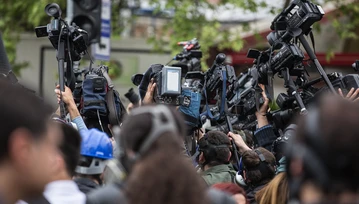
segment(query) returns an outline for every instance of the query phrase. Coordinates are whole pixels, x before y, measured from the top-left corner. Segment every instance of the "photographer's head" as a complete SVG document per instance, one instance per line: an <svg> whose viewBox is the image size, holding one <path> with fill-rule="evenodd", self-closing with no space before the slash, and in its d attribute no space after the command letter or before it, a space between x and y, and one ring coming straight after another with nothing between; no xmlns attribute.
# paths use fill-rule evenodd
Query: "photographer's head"
<svg viewBox="0 0 359 204"><path fill-rule="evenodd" d="M0 194L6 203L13 203L20 198L26 198L41 195L45 185L50 181L51 173L50 168L43 168L50 166L53 161L53 157L57 154L56 148L57 144L56 133L56 127L47 120L51 114L51 108L38 97L19 86L15 86L4 80L0 80L0 110L1 114L0 123Z"/></svg>
<svg viewBox="0 0 359 204"><path fill-rule="evenodd" d="M183 139L185 134L185 130L183 120L177 111L171 108L163 105L141 107L133 110L130 115L125 121L121 129L119 141L120 145L120 155L121 161L125 168L129 173L127 180L127 186L126 193L130 202L139 204L144 203L201 203L205 202L203 198L205 193L205 185L182 152ZM191 188L186 188L186 186L191 186Z"/></svg>
<svg viewBox="0 0 359 204"><path fill-rule="evenodd" d="M59 138L60 142L57 148L59 153L56 160L56 164L53 165L54 172L52 181L61 180L69 180L74 176L76 167L78 163L80 156L80 152L81 138L77 130L70 125L56 118L56 122L61 129L61 133Z"/></svg>
<svg viewBox="0 0 359 204"><path fill-rule="evenodd" d="M113 150L111 141L105 133L101 132L96 129L92 129L90 130L82 130L80 133L82 138L81 149L81 156L80 161L77 166L75 171L78 177L90 178L99 184L102 184L101 174L103 173L106 165L106 160L113 158Z"/></svg>
<svg viewBox="0 0 359 204"><path fill-rule="evenodd" d="M131 170L133 163L141 157L148 155L148 151L150 151L152 146L160 136L165 135L168 137L173 137L173 142L182 142L184 136L185 130L182 117L172 108L162 105L156 106L147 106L138 108L133 110L128 118L124 122L121 131L119 140L120 148L120 157L127 171Z"/></svg>
<svg viewBox="0 0 359 204"><path fill-rule="evenodd" d="M209 168L217 165L228 164L230 160L231 156L230 146L231 144L229 139L227 135L219 131L210 131L202 138L198 141L200 154L198 160L198 161L201 165L203 170L205 170Z"/></svg>
<svg viewBox="0 0 359 204"><path fill-rule="evenodd" d="M359 104L338 97L326 96L321 99L316 109L309 111L308 115L299 119L298 126L298 131L295 137L290 143L288 157L288 172L291 190L290 191L292 199L298 198L303 203L325 203L329 202L342 203L353 203L359 200L358 194L359 184L359 166L358 162L359 158L359 153L358 149L359 141Z"/></svg>
<svg viewBox="0 0 359 204"><path fill-rule="evenodd" d="M276 161L274 155L270 152L264 148L260 147L253 150L248 150L243 153L242 158L243 163L244 167L244 171L243 172L246 183L254 187L264 185L268 183L275 175L275 171Z"/></svg>

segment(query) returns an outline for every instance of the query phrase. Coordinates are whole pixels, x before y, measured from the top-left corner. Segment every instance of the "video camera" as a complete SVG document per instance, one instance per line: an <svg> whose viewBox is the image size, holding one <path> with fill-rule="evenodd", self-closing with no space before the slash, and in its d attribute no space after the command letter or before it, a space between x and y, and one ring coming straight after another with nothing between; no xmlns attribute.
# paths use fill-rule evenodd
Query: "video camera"
<svg viewBox="0 0 359 204"><path fill-rule="evenodd" d="M180 67L183 69L187 70L187 72L197 71L201 71L201 64L202 52L200 49L201 46L196 38L192 39L193 40L182 42L178 42L178 46L183 46L183 51L175 56L172 60L177 60L178 62L171 65L172 66L176 67Z"/></svg>
<svg viewBox="0 0 359 204"><path fill-rule="evenodd" d="M204 89L206 97L208 104L216 104L219 97L218 93L222 92L221 100L227 99L229 100L233 98L234 83L236 80L236 75L233 67L225 64L226 54L221 53L216 56L214 63L211 67L205 74L205 84Z"/></svg>
<svg viewBox="0 0 359 204"><path fill-rule="evenodd" d="M247 57L256 59L256 63L255 67L258 71L259 76L258 82L267 85L268 83L268 77L267 75L270 70L274 76L277 72L278 73L285 68L290 68L290 75L300 75L303 70L301 69L295 69L300 65L301 65L304 58L304 55L300 48L295 44L281 43L283 44L277 53L271 53L267 51L263 52L256 50L250 49L248 52Z"/></svg>
<svg viewBox="0 0 359 204"><path fill-rule="evenodd" d="M48 37L51 43L55 49L59 50L59 43L62 39L68 42L66 45L65 50L69 53L69 57L74 61L79 61L85 53L87 49L87 45L88 35L86 31L80 28L74 24L70 26L61 17L62 12L58 4L54 3L50 3L45 7L45 11L49 16L54 17L48 25L44 26L40 26L35 28L36 35L38 38L43 37Z"/></svg>
<svg viewBox="0 0 359 204"><path fill-rule="evenodd" d="M325 13L321 6L314 4L308 0L295 0L277 16L275 18L272 22L270 27L272 31L267 37L268 42L272 46L279 42L288 42L295 37L296 37L303 33L303 34L308 35L311 30L311 26L316 22L321 20Z"/></svg>

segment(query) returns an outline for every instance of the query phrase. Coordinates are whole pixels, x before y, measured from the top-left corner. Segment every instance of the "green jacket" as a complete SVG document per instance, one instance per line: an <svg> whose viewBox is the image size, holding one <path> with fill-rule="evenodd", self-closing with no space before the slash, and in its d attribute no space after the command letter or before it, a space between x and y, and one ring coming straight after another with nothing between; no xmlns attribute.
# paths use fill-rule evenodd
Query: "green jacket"
<svg viewBox="0 0 359 204"><path fill-rule="evenodd" d="M231 164L221 164L223 165L219 165L211 167L207 170L202 172L201 174L206 183L210 186L214 185L212 184L220 183L229 182L233 183L235 178L236 172Z"/></svg>

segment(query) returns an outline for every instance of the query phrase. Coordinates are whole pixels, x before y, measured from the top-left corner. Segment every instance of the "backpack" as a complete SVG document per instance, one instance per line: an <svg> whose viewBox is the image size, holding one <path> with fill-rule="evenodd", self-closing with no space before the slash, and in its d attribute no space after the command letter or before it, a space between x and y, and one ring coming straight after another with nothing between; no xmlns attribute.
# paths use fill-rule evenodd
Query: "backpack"
<svg viewBox="0 0 359 204"><path fill-rule="evenodd" d="M104 66L100 66L99 68L94 69L94 71L86 75L83 84L82 88L81 111L81 115L90 118L96 118L103 117L107 118L111 125L119 125L126 113L126 110L120 98L120 94L115 90L112 81L108 75L108 67Z"/></svg>

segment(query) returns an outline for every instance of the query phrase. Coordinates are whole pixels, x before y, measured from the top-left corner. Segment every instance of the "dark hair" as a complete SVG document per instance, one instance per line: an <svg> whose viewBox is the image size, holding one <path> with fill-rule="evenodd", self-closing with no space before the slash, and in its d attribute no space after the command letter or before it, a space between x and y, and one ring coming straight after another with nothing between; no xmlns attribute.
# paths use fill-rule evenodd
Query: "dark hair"
<svg viewBox="0 0 359 204"><path fill-rule="evenodd" d="M8 145L11 134L17 129L24 128L29 131L34 139L42 139L47 131L47 122L52 111L52 108L46 104L38 97L24 88L20 87L19 85L15 85L11 84L3 79L0 79L0 111L1 115L0 120L0 160L1 160L8 156Z"/></svg>
<svg viewBox="0 0 359 204"><path fill-rule="evenodd" d="M61 152L66 165L66 169L70 176L72 176L75 174L75 170L80 158L81 138L81 137L78 131L69 125L64 123L59 123L60 126L63 134L62 140L60 144L59 145L59 149Z"/></svg>
<svg viewBox="0 0 359 204"><path fill-rule="evenodd" d="M246 171L246 179L248 179L252 185L258 185L268 183L275 175L275 166L276 162L275 158L273 154L264 148L260 147L253 150L248 150L243 153L242 158L243 164ZM256 151L260 152L264 157L265 161L261 161L260 157Z"/></svg>
<svg viewBox="0 0 359 204"><path fill-rule="evenodd" d="M357 192L359 188L359 166L358 162L359 158L359 153L358 149L359 141L359 104L334 96L325 96L320 99L316 110L309 111L308 116L300 118L298 122L298 131L293 141L296 146L302 146L307 149L306 153L303 158L299 158L303 164L303 169L300 173L301 177L312 182L320 188L326 193L337 193L345 191ZM291 179L291 157L295 157L301 153L296 152L292 149L291 155L288 155L289 175L289 179ZM308 121L309 117L314 120ZM313 161L317 166L312 165ZM315 130L309 130L314 128Z"/></svg>
<svg viewBox="0 0 359 204"><path fill-rule="evenodd" d="M181 148L185 131L183 121L178 113L171 109L172 114L177 125L179 133L166 132L157 138L146 153L137 160L132 169L127 180L126 187L126 193L129 203L138 204L145 204L150 203L163 204L167 203L178 204L186 203L187 204L200 204L208 203L205 198L206 194L206 185L200 176L196 172L189 159L182 154ZM137 152L153 127L151 127L152 116L148 113L144 113L139 115L129 116L124 122L121 132L122 141L126 142L126 148Z"/></svg>
<svg viewBox="0 0 359 204"><path fill-rule="evenodd" d="M199 147L202 152L207 164L210 166L220 165L223 164L229 164L230 146L231 144L229 139L227 135L219 131L209 131L199 142ZM220 145L224 145L224 147L217 147Z"/></svg>

